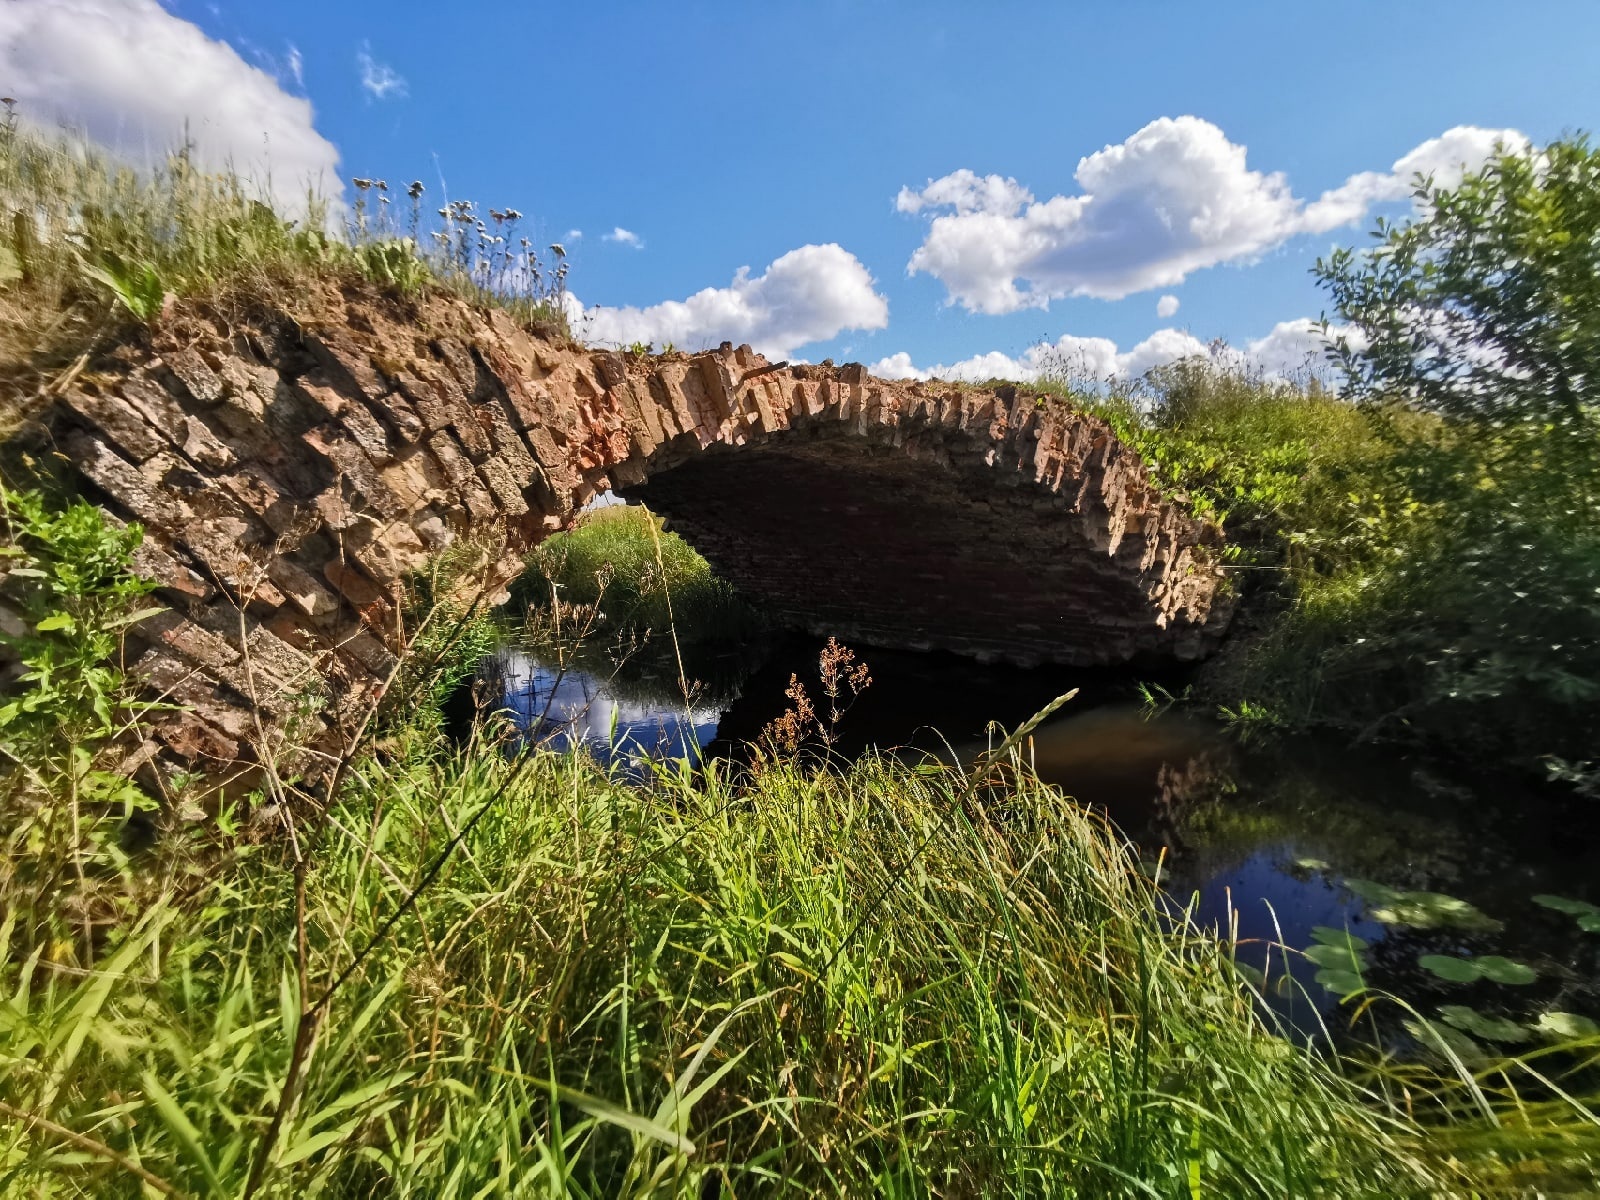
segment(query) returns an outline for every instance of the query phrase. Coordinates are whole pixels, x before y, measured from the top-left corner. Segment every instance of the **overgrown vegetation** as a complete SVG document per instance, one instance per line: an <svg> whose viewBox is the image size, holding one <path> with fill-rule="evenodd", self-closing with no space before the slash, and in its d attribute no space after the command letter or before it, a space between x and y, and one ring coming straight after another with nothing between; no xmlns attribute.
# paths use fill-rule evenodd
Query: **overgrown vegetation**
<svg viewBox="0 0 1600 1200"><path fill-rule="evenodd" d="M4 830L5 857L0 866L0 907L13 949L24 948L51 963L83 963L105 928L136 910L138 895L121 885L128 861L123 845L134 822L154 819L158 805L132 782L111 770L101 751L151 706L131 693L116 665L122 632L157 609L140 603L152 589L129 573L131 555L143 535L137 527L111 528L99 510L81 501L53 511L39 494L0 489L0 663L9 663L4 700L0 705L0 830Z"/></svg>
<svg viewBox="0 0 1600 1200"><path fill-rule="evenodd" d="M587 512L572 529L548 538L537 547L512 590L512 610L528 615L517 639L529 649L565 667L578 666L623 687L635 676L661 675L676 680L686 702L733 693L747 669L748 656L727 653L760 641L770 630L760 613L713 573L707 561L644 507L618 504Z"/></svg>
<svg viewBox="0 0 1600 1200"><path fill-rule="evenodd" d="M0 876L0 1067L6 1081L0 1167L8 1189L31 1195L487 1195L885 1194L1164 1195L1421 1194L1491 1182L1586 1180L1592 1165L1586 1110L1548 1095L1519 1064L1486 1064L1477 1080L1388 1067L1354 1076L1272 1031L1223 942L1163 916L1130 848L1102 821L1031 777L1002 745L998 776L872 760L818 771L772 756L753 777L665 762L637 785L579 755L501 751L492 724L460 751L422 727L354 760L330 799L262 794L144 852L108 859L59 818L7 846L8 867L77 862L130 902L93 938L45 941L29 935L40 913L77 911L76 889L29 890L24 869ZM133 539L82 508L51 518L33 497L14 498L12 584L45 590L84 627L112 637L143 603L125 571ZM20 712L47 689L123 696L121 679L91 654L17 682ZM36 779L8 742L7 794L64 798L66 773ZM74 747L92 761L115 723L101 719ZM66 622L30 608L34 637L66 632Z"/></svg>
<svg viewBox="0 0 1600 1200"><path fill-rule="evenodd" d="M1461 1004L1416 1029L1431 1061L1352 1060L1274 1029L1227 944L1168 911L1119 834L1025 770L1011 737L996 757L964 770L870 758L846 767L797 757L810 735L825 744L868 678L836 647L825 715L803 691L752 770L662 761L636 782L583 756L531 751L490 719L460 748L445 739L439 709L492 636L474 612L449 609L435 581L417 581L428 616L364 743L314 796L280 780L245 798L185 793L159 805L113 768L148 707L116 669L119 637L142 618L149 590L128 572L139 536L87 506L4 492L0 596L7 673L0 711L0 1181L23 1195L990 1195L1169 1196L1402 1195L1579 1190L1593 1185L1600 1150L1592 1096L1598 1038L1573 1014L1537 1052L1464 1063L1453 1030L1492 1043L1507 1027ZM1538 166L1503 158L1450 193L1429 189L1413 222L1381 230L1377 253L1322 264L1340 315L1362 332L1343 357L1358 402L1182 363L1098 404L1170 485L1234 531L1240 575L1278 608L1212 688L1243 713L1548 763L1591 787L1600 558L1594 382L1600 348L1600 157L1576 141L1547 149ZM170 296L280 287L295 278L375 280L400 292L441 285L551 313L563 283L514 232L520 213L447 203L424 245L420 184L406 224L381 180L358 180L348 230L336 236L313 202L296 224L178 154L163 171L139 176L72 146L33 139L8 118L0 135L0 388L22 397L65 383L96 346L161 316ZM536 557L537 598L624 642L754 621L696 555L639 509L599 512ZM1360 1015L1364 946L1330 928L1306 951ZM1511 959L1435 954L1421 966L1442 978L1519 978ZM1586 930L1593 904L1544 896ZM1410 911L1432 894L1386 889L1383 903Z"/></svg>
<svg viewBox="0 0 1600 1200"><path fill-rule="evenodd" d="M1251 377L1216 361L1193 360L1156 371L1134 388L1086 398L1141 450L1164 484L1189 496L1198 513L1225 521L1239 585L1283 612L1248 634L1211 679L1211 693L1232 712L1269 725L1331 725L1351 734L1441 748L1481 762L1539 766L1592 789L1600 693L1600 328L1600 155L1579 139L1547 146L1537 159L1505 154L1451 190L1421 184L1413 219L1379 226L1370 252L1341 251L1317 266L1340 319L1355 332L1336 347L1347 394Z"/></svg>
<svg viewBox="0 0 1600 1200"><path fill-rule="evenodd" d="M481 211L473 201L457 200L424 209L424 185L416 180L403 193L382 180L354 179L355 201L348 211L309 193L292 217L276 210L269 194L234 174L203 172L186 146L149 171L114 161L86 141L32 132L8 102L0 121L0 390L10 401L0 419L0 433L21 415L36 394L66 385L96 349L127 335L132 327L158 321L174 299L304 297L303 284L363 280L404 295L439 286L478 302L501 305L542 331L566 334L561 302L567 276L563 250L541 251L521 229L522 214L513 208Z"/></svg>

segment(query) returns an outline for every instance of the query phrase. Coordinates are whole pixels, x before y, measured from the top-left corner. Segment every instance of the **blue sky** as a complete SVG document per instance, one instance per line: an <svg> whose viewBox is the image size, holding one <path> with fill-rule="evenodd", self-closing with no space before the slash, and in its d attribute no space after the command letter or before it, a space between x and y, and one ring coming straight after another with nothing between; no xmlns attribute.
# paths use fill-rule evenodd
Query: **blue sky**
<svg viewBox="0 0 1600 1200"><path fill-rule="evenodd" d="M529 214L545 240L566 239L575 296L613 311L591 321L590 333L714 343L724 335L796 357L857 359L902 373L996 352L1027 368L1029 346L1068 335L1094 366L1133 369L1189 336L1250 346L1283 322L1319 315L1324 301L1306 269L1332 244L1361 242L1375 214L1405 212L1393 165L1455 129L1418 160L1441 170L1482 153L1496 131L1519 131L1535 143L1600 123L1600 3L1185 3L1132 0L1086 4L821 2L799 3L378 4L274 0L4 0L0 4L0 88L104 138L156 140L180 114L217 143L261 144L250 122L269 119L275 178L297 169L410 181ZM685 311L652 307L720 288ZM1127 353L1165 329L1141 360ZM602 237L622 228L637 244Z"/></svg>

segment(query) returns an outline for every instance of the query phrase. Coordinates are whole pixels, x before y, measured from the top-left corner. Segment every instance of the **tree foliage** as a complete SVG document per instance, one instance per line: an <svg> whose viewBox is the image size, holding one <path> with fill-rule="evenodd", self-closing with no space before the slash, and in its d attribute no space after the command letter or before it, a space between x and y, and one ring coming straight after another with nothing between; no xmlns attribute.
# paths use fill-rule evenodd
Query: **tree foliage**
<svg viewBox="0 0 1600 1200"><path fill-rule="evenodd" d="M1353 393L1393 450L1369 495L1351 499L1376 516L1343 570L1310 586L1303 616L1321 619L1317 705L1338 708L1366 729L1406 730L1492 758L1542 759L1574 778L1566 759L1595 757L1600 676L1600 154L1579 136L1528 154L1500 153L1451 188L1421 181L1409 220L1377 223L1374 248L1337 251L1315 267L1341 318L1355 329L1334 347Z"/></svg>

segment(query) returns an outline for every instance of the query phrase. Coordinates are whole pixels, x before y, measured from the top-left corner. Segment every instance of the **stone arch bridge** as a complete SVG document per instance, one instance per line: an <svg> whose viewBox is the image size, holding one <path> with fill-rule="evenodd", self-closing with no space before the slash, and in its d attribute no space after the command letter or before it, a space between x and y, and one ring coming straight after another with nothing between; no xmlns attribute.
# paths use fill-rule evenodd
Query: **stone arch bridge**
<svg viewBox="0 0 1600 1200"><path fill-rule="evenodd" d="M488 547L475 576L498 589L516 572L527 550L607 488L661 512L723 575L782 617L855 643L948 650L1018 663L1092 664L1198 658L1219 638L1229 611L1216 565L1221 534L1156 493L1139 458L1102 421L1018 389L879 381L859 366L771 364L745 347L647 357L584 349L531 336L505 315L440 297L413 304L332 290L250 314L184 310L76 377L44 421L47 435L109 513L147 528L138 568L158 582L166 612L141 624L127 642L127 663L148 685L185 706L157 720L124 769L232 767L307 741L338 752L395 666L403 637L396 600L404 577L450 547ZM315 775L318 763L302 757L292 768Z"/></svg>

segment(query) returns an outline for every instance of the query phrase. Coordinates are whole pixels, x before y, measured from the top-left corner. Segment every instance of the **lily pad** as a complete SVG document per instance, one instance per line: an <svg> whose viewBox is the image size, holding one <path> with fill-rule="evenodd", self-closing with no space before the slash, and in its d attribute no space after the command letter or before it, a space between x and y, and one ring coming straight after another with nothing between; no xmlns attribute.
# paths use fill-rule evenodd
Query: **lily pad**
<svg viewBox="0 0 1600 1200"><path fill-rule="evenodd" d="M1418 965L1435 975L1450 982L1463 983L1473 982L1479 978L1481 973L1477 963L1447 955L1429 954L1418 957Z"/></svg>
<svg viewBox="0 0 1600 1200"><path fill-rule="evenodd" d="M1306 958L1321 967L1330 969L1359 970L1363 964L1360 952L1349 946L1313 945L1303 952Z"/></svg>
<svg viewBox="0 0 1600 1200"><path fill-rule="evenodd" d="M1463 1031L1439 1022L1406 1020L1402 1023L1408 1032L1431 1051L1448 1057L1452 1054L1464 1063L1473 1064L1482 1062L1488 1057L1482 1047Z"/></svg>
<svg viewBox="0 0 1600 1200"><path fill-rule="evenodd" d="M1474 964L1484 978L1496 983L1512 985L1523 985L1534 982L1538 975L1534 969L1516 961L1500 956L1483 956L1474 960Z"/></svg>
<svg viewBox="0 0 1600 1200"><path fill-rule="evenodd" d="M1576 916L1600 913L1600 908L1586 901L1549 894L1537 894L1532 897L1533 902L1549 909Z"/></svg>
<svg viewBox="0 0 1600 1200"><path fill-rule="evenodd" d="M1338 995L1342 998L1363 990L1367 987L1359 972L1341 969L1329 968L1318 971L1315 976L1315 981L1329 991Z"/></svg>
<svg viewBox="0 0 1600 1200"><path fill-rule="evenodd" d="M1325 871L1331 869L1331 865L1325 860L1314 857L1299 857L1294 860L1293 865L1302 869L1316 871Z"/></svg>
<svg viewBox="0 0 1600 1200"><path fill-rule="evenodd" d="M1401 893L1391 887L1369 880L1347 877L1344 881L1344 886L1355 895L1370 905L1378 906L1391 904Z"/></svg>
<svg viewBox="0 0 1600 1200"><path fill-rule="evenodd" d="M1456 1005L1446 1005L1438 1010L1442 1019L1456 1028L1490 1041L1513 1044L1527 1041L1531 1035L1525 1027L1506 1018L1485 1015L1469 1007Z"/></svg>
<svg viewBox="0 0 1600 1200"><path fill-rule="evenodd" d="M1589 932L1600 933L1600 910L1590 913L1582 914L1577 917L1577 923L1580 929Z"/></svg>
<svg viewBox="0 0 1600 1200"><path fill-rule="evenodd" d="M1437 892L1396 892L1391 900L1374 909L1371 916L1387 924L1396 924L1426 929L1445 927L1487 932L1498 931L1503 925L1464 900Z"/></svg>
<svg viewBox="0 0 1600 1200"><path fill-rule="evenodd" d="M1589 1038L1600 1036L1600 1024L1589 1018L1581 1015L1555 1011L1542 1013L1534 1028L1539 1032L1547 1036L1563 1039Z"/></svg>
<svg viewBox="0 0 1600 1200"><path fill-rule="evenodd" d="M1327 946L1348 947L1357 952L1367 949L1370 944L1364 939L1352 934L1347 930L1319 925L1312 928L1311 935L1314 941Z"/></svg>

